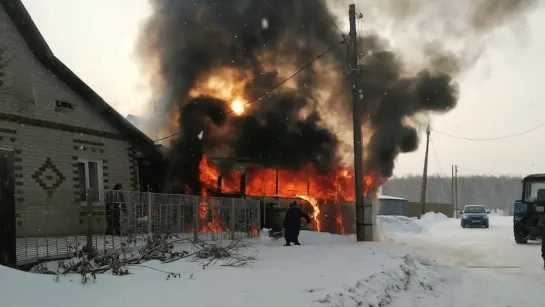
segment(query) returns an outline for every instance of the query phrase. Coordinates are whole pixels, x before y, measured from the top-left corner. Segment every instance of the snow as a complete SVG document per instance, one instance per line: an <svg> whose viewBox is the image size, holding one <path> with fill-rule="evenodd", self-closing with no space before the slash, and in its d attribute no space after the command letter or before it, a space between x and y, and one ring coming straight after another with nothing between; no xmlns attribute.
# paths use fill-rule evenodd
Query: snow
<svg viewBox="0 0 545 307"><path fill-rule="evenodd" d="M448 222L449 218L445 215L441 213L425 213L420 219L401 216L377 216L377 226L382 235L397 236L410 236L412 235L433 232L435 228L440 227L442 222Z"/></svg>
<svg viewBox="0 0 545 307"><path fill-rule="evenodd" d="M459 280L451 291L456 294L453 301L462 306L543 306L543 290L545 286L543 263L540 253L540 242L533 242L527 245L518 245L514 243L512 231L512 216L490 216L490 229L465 229L461 228L459 219L446 219L442 217L433 218L431 214L426 223L415 220L415 224L425 224L425 231L400 233L392 231L387 234L390 242L402 244L412 250L411 254L423 264L433 267L446 269L446 274L451 274L450 281ZM453 304L444 306L457 306Z"/></svg>
<svg viewBox="0 0 545 307"><path fill-rule="evenodd" d="M462 229L457 219L450 219L441 214L428 213L420 219L384 216L377 217L382 242L356 243L353 237L303 231L300 236L302 246L282 247L283 241L269 238L266 231L251 242L260 258L255 263L243 268L212 266L203 269L198 263L182 260L166 264L147 262L144 267L130 267L131 275L119 277L106 274L98 275L95 283L81 284L79 276L65 276L54 282L54 276L29 273L0 267L0 300L5 307L96 306L106 307L113 306L148 307L160 303L162 307L189 305L197 307L206 306L276 306L383 306L400 307L417 306L421 307L476 306L543 306L542 293L545 284L538 244L515 245L512 238L512 217L490 216L490 229ZM181 273L181 278L166 280L166 274L152 269Z"/></svg>

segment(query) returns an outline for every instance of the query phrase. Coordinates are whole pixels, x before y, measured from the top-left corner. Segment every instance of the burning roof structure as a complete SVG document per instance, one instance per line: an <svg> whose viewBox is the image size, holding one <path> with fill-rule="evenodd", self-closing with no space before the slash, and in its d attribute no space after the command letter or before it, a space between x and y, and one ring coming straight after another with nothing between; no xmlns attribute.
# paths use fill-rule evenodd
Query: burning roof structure
<svg viewBox="0 0 545 307"><path fill-rule="evenodd" d="M429 59L416 71L407 70L406 62L387 41L374 33L362 33L358 40L360 58L356 86L349 87L345 69L347 65L347 49L330 9L323 0L303 1L284 0L266 1L234 0L216 1L151 0L152 14L143 26L138 45L142 66L149 75L154 95L163 111L156 119L172 133L177 134L168 151L167 181L170 192L204 195L217 188L220 179L222 192L291 197L300 196L315 202L319 200L351 200L355 198L351 161L353 156L351 138L346 136L352 129L352 90L359 94L364 135L364 190L373 192L393 174L396 159L399 154L415 151L418 147L421 123L418 116L447 113L457 105L460 90L454 80L464 65L462 56L446 50L441 44L422 53ZM508 3L525 1L481 0L475 2L473 20L478 21L482 4L493 3L493 12L487 11L486 28L479 23L466 23L468 30L491 28L524 11L528 5L513 6ZM292 78L287 78L329 47L329 52ZM240 191L240 177L245 176L245 191ZM422 1L408 0L419 3L413 6L418 12ZM212 161L207 157L223 157L222 161ZM235 157L246 157L244 162Z"/></svg>

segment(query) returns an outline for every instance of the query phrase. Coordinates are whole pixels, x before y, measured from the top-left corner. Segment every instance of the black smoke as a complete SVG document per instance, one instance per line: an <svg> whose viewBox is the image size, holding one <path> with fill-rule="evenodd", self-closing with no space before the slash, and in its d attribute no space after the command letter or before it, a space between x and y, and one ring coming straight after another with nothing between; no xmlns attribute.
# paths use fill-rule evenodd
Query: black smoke
<svg viewBox="0 0 545 307"><path fill-rule="evenodd" d="M143 65L151 73L155 94L165 109L180 108L180 136L169 150L170 180L174 186L189 186L193 192L199 190L198 165L203 153L245 158L264 165L297 169L310 162L323 171L339 158L340 139L331 127L323 124L337 118L341 129L351 129L351 91L357 91L364 125L372 134L365 146L365 168L391 176L398 153L415 151L418 146L418 130L406 121L417 114L448 111L455 107L458 99L458 88L451 75L457 73L434 67L438 62L443 67L457 67L455 56L435 49L429 67L413 75L406 73L402 60L378 36L370 35L360 37L358 43L361 59L357 87L351 88L345 75L347 64L347 44L338 44L344 39L324 0L151 0L152 14L143 27L138 46ZM249 106L247 114L239 118L228 113L228 103L207 98L191 99L189 93L199 77L213 73L217 68L225 68L250 71L253 77L246 90L247 99L259 98ZM282 67L290 67L290 74L327 48L337 44L331 52L295 77L287 84L267 93L274 86L285 78L286 73L281 74ZM319 91L326 86L333 95L326 97Z"/></svg>
<svg viewBox="0 0 545 307"><path fill-rule="evenodd" d="M173 146L176 150L170 150L167 157L168 163L168 168L166 173L168 178L167 185L170 190L178 190L179 192L200 194L201 189L201 184L199 178L199 164L204 153L203 140L203 136L207 131L208 126L207 123L217 126L223 125L225 119L226 109L223 101L208 97L199 97L180 107L180 123L183 133L174 141Z"/></svg>

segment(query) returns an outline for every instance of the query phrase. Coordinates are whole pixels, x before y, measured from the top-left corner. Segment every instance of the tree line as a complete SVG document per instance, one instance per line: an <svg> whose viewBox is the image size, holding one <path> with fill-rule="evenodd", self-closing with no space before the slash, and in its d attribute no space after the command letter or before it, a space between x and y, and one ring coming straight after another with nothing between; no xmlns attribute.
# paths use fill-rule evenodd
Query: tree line
<svg viewBox="0 0 545 307"><path fill-rule="evenodd" d="M506 176L473 176L458 176L458 206L462 207L465 205L482 205L488 208L506 209L512 206L514 201L521 198L522 190L522 177ZM383 187L383 195L401 197L415 202L420 201L422 181L422 176L410 175L412 176L395 177L388 180ZM436 176L428 176L426 198L426 202L435 203L453 203L452 182L451 178Z"/></svg>

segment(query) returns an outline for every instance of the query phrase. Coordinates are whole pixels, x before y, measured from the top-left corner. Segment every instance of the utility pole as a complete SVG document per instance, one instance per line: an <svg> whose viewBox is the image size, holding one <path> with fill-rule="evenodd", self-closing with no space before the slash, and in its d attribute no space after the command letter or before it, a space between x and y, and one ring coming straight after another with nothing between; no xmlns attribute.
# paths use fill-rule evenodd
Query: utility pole
<svg viewBox="0 0 545 307"><path fill-rule="evenodd" d="M157 118L157 102L158 101L154 100L154 117ZM155 130L156 134L156 139L159 139L159 133L158 128L157 130L154 126L153 130Z"/></svg>
<svg viewBox="0 0 545 307"><path fill-rule="evenodd" d="M426 143L425 157L424 164L423 175L421 192L421 196L420 200L421 204L421 211L422 209L421 215L425 215L425 203L426 199L427 183L428 160L429 149L430 135L431 129L430 131L430 126L429 124L427 125L426 136L427 134Z"/></svg>
<svg viewBox="0 0 545 307"><path fill-rule="evenodd" d="M456 215L458 216L459 211L458 202L458 167L456 164L454 167L454 197L455 201Z"/></svg>
<svg viewBox="0 0 545 307"><path fill-rule="evenodd" d="M360 117L360 106L361 100L358 94L357 85L358 68L356 25L356 19L355 4L350 4L349 9L350 32L349 35L349 50L351 89L352 94L353 112L354 161L356 213L356 229L357 241L373 241L372 208L366 212L365 202L363 191L363 155L362 132L362 127ZM366 219L370 219L370 224Z"/></svg>
<svg viewBox="0 0 545 307"><path fill-rule="evenodd" d="M454 192L455 194L454 185L454 165L451 165L451 202L454 213L454 217L457 218L457 208L455 207L455 203L454 201L455 197Z"/></svg>

